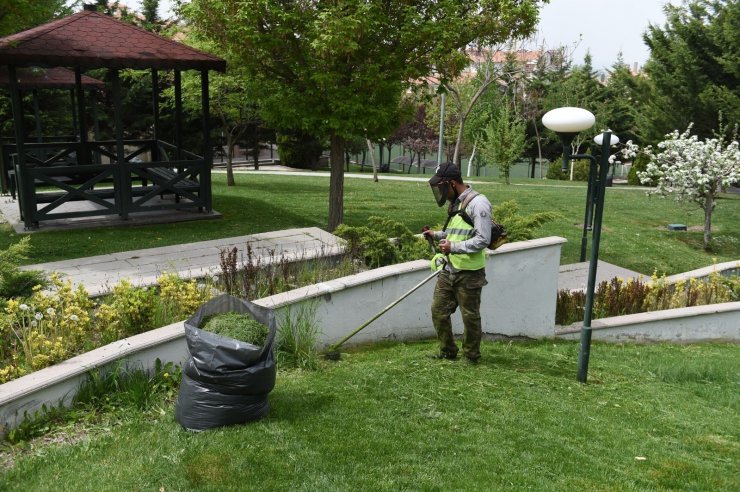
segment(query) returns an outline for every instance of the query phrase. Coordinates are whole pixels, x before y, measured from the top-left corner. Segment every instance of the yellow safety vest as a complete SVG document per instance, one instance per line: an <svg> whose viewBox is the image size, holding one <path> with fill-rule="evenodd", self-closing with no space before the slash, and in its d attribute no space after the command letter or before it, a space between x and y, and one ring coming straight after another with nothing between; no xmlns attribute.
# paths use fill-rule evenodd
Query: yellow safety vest
<svg viewBox="0 0 740 492"><path fill-rule="evenodd" d="M453 267L458 270L478 270L485 267L485 252L483 250L473 253L450 253L449 260ZM474 227L466 222L460 214L456 214L450 221L446 229L447 235L446 239L451 242L455 242L464 241L474 236Z"/></svg>

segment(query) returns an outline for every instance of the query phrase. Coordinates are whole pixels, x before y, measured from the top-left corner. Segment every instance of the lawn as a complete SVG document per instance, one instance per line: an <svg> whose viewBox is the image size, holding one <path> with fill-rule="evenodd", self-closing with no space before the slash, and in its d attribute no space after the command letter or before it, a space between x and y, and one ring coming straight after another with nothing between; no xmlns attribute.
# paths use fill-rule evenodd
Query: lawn
<svg viewBox="0 0 740 492"><path fill-rule="evenodd" d="M80 231L40 232L32 235L32 254L26 263L31 264L136 249L169 245L299 227L327 227L329 178L245 173L236 175L237 186L225 187L225 174L216 173L213 178L214 208L223 214L224 219L137 227L113 227ZM703 214L668 200L646 197L644 189L617 187L607 188L600 259L646 274L659 273L672 274L706 266L715 262L738 260L740 254L740 195L722 195L713 215L714 243L710 252L703 251L701 229ZM537 231L538 236L558 235L569 239L563 248L561 264L578 262L585 203L585 186L581 183L518 179L508 186L487 178L473 186L487 195L495 205L507 200L516 200L523 213L557 211L563 216ZM345 178L345 224L362 225L373 215L389 217L404 223L413 231L419 231L423 225L442 225L446 211L436 207L426 182L382 180L376 183L369 179ZM6 223L0 226L0 250L20 238ZM692 229L688 232L670 232L666 226L670 223L685 223Z"/></svg>
<svg viewBox="0 0 740 492"><path fill-rule="evenodd" d="M578 344L569 342L484 342L482 363L474 367L462 361L440 361L427 358L435 344L426 342L371 347L345 354L341 362L327 362L317 371L279 371L269 416L259 422L199 433L183 431L173 419L173 403L159 402L149 411L94 415L86 422L45 437L47 442L71 440L76 435L76 444L29 444L0 478L0 489L25 491L192 490L629 490L740 490L740 420L738 416L738 346L729 344L685 345L593 345L590 384L582 385L575 381Z"/></svg>

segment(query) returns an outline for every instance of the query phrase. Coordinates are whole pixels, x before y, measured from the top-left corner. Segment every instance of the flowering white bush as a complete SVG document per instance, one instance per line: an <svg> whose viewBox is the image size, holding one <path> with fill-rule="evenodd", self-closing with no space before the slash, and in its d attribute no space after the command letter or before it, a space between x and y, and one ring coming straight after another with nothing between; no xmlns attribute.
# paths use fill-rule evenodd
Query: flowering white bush
<svg viewBox="0 0 740 492"><path fill-rule="evenodd" d="M705 211L704 230L704 247L708 248L711 232L711 214L715 204L715 196L722 189L740 181L740 149L736 140L726 144L723 139L716 138L701 140L695 135L690 135L691 125L685 132L680 134L677 130L667 135L665 140L658 144L659 153L654 154L652 149L648 147L645 152L651 159L645 171L637 174L643 184L654 182L657 186L647 193L664 196L673 195L675 200L696 203Z"/></svg>

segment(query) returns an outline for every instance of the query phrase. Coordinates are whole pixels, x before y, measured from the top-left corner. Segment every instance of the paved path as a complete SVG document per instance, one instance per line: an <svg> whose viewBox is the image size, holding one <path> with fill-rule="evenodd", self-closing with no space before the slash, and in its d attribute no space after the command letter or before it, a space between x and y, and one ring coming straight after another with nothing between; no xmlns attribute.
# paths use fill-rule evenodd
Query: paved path
<svg viewBox="0 0 740 492"><path fill-rule="evenodd" d="M255 255L262 264L275 259L306 259L320 255L337 254L340 250L338 238L318 228L306 228L279 231L186 244L109 254L92 257L27 266L28 269L39 269L48 272L57 271L70 279L74 285L83 285L91 295L100 295L108 291L123 278L137 285L152 285L163 272L177 273L184 277L202 277L220 272L220 252L237 246L240 255L246 255L247 244L251 244ZM588 262L560 266L559 288L572 290L585 289L588 275ZM268 174L285 174L329 177L329 173L294 170L283 166L266 164L261 166L259 171L247 168L235 168L236 172ZM599 260L597 271L597 283L614 277L637 278L644 275ZM10 222L18 232L24 232L17 208L17 203L4 195L0 200L0 220ZM59 229L71 229L97 225L71 219L65 219L56 224L45 223L44 230ZM380 180L412 181L425 182L429 177L419 177L378 174ZM122 222L129 225L157 221L159 217L144 217ZM373 175L369 173L345 173L346 177L372 179ZM202 213L197 217L183 216L182 220L205 218ZM172 220L171 212L167 220Z"/></svg>
<svg viewBox="0 0 740 492"><path fill-rule="evenodd" d="M178 245L137 250L27 266L26 269L38 269L47 272L58 272L72 281L73 286L82 285L92 295L99 295L107 292L124 278L135 285L152 285L160 275L166 272L175 273L186 278L199 278L220 273L221 251L238 248L239 262L246 261L247 244L251 245L255 264L264 265L274 260L296 260L336 254L342 251L337 237L318 228L304 228L278 231Z"/></svg>
<svg viewBox="0 0 740 492"><path fill-rule="evenodd" d="M560 265L558 281L558 288L570 290L585 290L587 286L588 276L589 262ZM596 281L596 288L601 281L608 281L615 277L621 278L627 280L632 278L636 279L642 277L645 281L651 276L636 272L599 260L597 264Z"/></svg>
<svg viewBox="0 0 740 492"><path fill-rule="evenodd" d="M74 286L81 285L93 296L107 293L115 285L124 279L135 285L152 285L162 273L176 273L183 278L200 278L220 273L221 252L237 247L239 256L239 264L246 260L247 245L251 245L255 264L265 265L273 261L304 259L337 254L342 250L338 237L317 228L302 228L264 233L185 244L115 253L83 258L32 265L23 268L42 270L48 273L58 272L70 280ZM588 276L588 262L560 266L558 288L573 290L585 289ZM637 278L640 274L599 260L597 271L597 283L614 277Z"/></svg>

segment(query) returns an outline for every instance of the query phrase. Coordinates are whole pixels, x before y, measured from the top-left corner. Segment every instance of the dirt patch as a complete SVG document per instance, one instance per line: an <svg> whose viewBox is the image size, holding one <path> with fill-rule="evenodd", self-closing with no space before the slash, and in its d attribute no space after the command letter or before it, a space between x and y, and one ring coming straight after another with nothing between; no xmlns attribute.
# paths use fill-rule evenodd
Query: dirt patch
<svg viewBox="0 0 740 492"><path fill-rule="evenodd" d="M44 435L16 445L13 445L6 442L0 444L0 470L4 471L11 469L19 458L36 454L42 449L52 446L72 445L91 438L93 435L105 432L108 428L101 428L97 430L91 430L88 425L77 423L73 425L50 434Z"/></svg>
<svg viewBox="0 0 740 492"><path fill-rule="evenodd" d="M669 231L666 224L661 226L656 226L655 229L663 231L676 232L703 232L704 228L703 225L699 225L687 226L687 231ZM713 226L712 229L712 233L715 234L720 231L720 228Z"/></svg>

